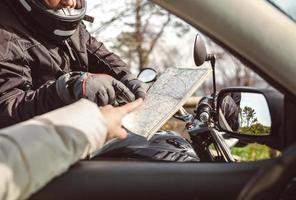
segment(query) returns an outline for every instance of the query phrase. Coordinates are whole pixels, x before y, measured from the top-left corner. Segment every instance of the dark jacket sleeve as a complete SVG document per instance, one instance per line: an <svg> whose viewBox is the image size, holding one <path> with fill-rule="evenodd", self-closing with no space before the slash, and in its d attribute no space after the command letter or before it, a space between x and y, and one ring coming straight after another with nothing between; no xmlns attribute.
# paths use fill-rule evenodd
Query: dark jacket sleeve
<svg viewBox="0 0 296 200"><path fill-rule="evenodd" d="M81 27L83 36L86 40L86 47L89 54L89 66L91 71L98 73L107 73L112 76L118 79L120 79L125 75L130 73L129 69L127 65L120 57L113 53L108 50L103 43L99 41L95 38L91 36L89 32L86 30L84 26Z"/></svg>
<svg viewBox="0 0 296 200"><path fill-rule="evenodd" d="M31 70L26 64L25 59L21 55L20 49L16 48L13 43L12 43L7 46L10 49L6 49L6 53L0 53L0 126L1 128L33 117L44 113L62 106L63 105L62 101L58 97L54 82L49 81L42 85L38 88L34 89L31 87L32 83Z"/></svg>

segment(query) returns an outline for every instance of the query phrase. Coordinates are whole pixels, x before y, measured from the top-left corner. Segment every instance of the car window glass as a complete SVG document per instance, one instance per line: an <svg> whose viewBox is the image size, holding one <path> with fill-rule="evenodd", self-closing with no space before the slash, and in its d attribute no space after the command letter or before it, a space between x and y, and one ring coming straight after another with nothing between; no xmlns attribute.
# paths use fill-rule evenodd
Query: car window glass
<svg viewBox="0 0 296 200"><path fill-rule="evenodd" d="M294 0L267 0L271 3L282 12L283 12L295 21L296 21L296 1Z"/></svg>
<svg viewBox="0 0 296 200"><path fill-rule="evenodd" d="M201 34L206 44L207 51L216 55L216 71L217 91L224 87L235 86L248 86L260 88L269 88L273 89L266 81L238 59L222 47L218 45L209 38L182 20L170 14L166 11L148 1L124 0L115 0L107 4L102 0L96 1L89 1L88 14L93 15L96 19L94 24L87 24L88 29L98 40L102 40L107 46L123 58L131 68L132 72L137 73L143 68L148 67L153 67L160 73L169 67L195 67L193 56L193 47L196 34ZM263 146L258 144L240 144L239 146L232 149L232 153L241 161L255 160L273 157L279 155L279 152L270 150L267 146ZM184 131L184 123L174 119L172 119L162 128L167 129L173 129L188 138L186 131ZM198 97L211 94L212 90L212 79L208 78L196 93ZM209 62L202 65L210 67ZM189 109L193 110L194 105Z"/></svg>

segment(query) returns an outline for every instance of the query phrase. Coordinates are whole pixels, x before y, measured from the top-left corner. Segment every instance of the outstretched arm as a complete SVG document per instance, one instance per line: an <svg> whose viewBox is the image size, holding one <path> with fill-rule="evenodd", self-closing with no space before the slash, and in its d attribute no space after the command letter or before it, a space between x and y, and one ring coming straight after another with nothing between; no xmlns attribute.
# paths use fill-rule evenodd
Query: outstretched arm
<svg viewBox="0 0 296 200"><path fill-rule="evenodd" d="M103 117L96 105L86 100L83 100L76 103L49 113L40 116L22 123L0 130L0 169L1 167L0 199L24 199L42 187L54 177L64 172L74 163L79 159L83 158L97 148L102 146L105 141L107 133L107 128L104 122Z"/></svg>
<svg viewBox="0 0 296 200"><path fill-rule="evenodd" d="M114 137L118 137L122 139L126 137L126 133L121 126L121 119L129 112L141 105L142 100L141 99L123 106L114 108L110 106L102 108L102 112L95 104L87 100L81 100L73 104L34 118L25 122L0 130L0 168L1 172L0 183L0 199L23 199L27 198L32 194L47 184L50 180L66 171L74 163L92 153L103 145L108 137L109 140Z"/></svg>

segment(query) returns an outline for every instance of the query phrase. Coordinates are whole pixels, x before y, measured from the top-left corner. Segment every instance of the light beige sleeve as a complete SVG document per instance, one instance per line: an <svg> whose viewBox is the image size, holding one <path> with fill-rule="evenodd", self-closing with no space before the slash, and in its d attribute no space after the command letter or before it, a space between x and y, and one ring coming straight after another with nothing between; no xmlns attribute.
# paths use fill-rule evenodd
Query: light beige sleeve
<svg viewBox="0 0 296 200"><path fill-rule="evenodd" d="M107 129L100 111L96 105L87 100L81 100L73 104L34 118L25 122L0 130L0 199L25 199L42 187L46 185L50 180L66 171L70 166L78 160L85 157L103 145L105 141L107 133Z"/></svg>

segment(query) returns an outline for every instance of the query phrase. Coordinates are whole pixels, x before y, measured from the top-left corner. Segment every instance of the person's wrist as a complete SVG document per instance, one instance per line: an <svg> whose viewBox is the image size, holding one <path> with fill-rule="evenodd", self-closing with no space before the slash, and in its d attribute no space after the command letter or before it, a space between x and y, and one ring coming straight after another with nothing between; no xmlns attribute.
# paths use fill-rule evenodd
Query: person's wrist
<svg viewBox="0 0 296 200"><path fill-rule="evenodd" d="M64 104L69 104L74 102L70 95L69 91L66 86L67 81L70 79L70 74L68 73L63 75L58 78L55 85L56 85L56 90L59 98L61 99Z"/></svg>
<svg viewBox="0 0 296 200"><path fill-rule="evenodd" d="M56 82L56 90L59 98L66 104L70 104L76 101L81 98L82 94L81 90L83 77L85 76L85 72L78 71L76 72L70 72L63 75L58 78Z"/></svg>

